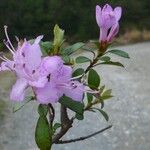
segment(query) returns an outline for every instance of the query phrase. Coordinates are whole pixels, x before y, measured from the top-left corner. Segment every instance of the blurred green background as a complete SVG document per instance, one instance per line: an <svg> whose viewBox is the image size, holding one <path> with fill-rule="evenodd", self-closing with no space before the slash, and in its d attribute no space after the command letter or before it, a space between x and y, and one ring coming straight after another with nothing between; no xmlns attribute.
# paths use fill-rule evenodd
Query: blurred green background
<svg viewBox="0 0 150 150"><path fill-rule="evenodd" d="M106 3L112 4L113 7L118 6L122 6L123 10L123 16L120 22L121 24L121 29L120 33L123 34L131 30L146 31L150 29L150 4L149 0L90 0L34 0L0 0L0 24L1 32L0 37L1 41L4 37L2 30L4 25L8 25L9 27L10 34L19 36L21 38L28 37L26 38L34 37L40 34L44 34L46 39L49 39L53 37L53 33L52 32L53 28L56 23L60 25L66 32L66 36L67 40L71 41L78 40L84 40L96 38L99 36L99 30L96 23L95 18L95 8L96 4L103 5Z"/></svg>

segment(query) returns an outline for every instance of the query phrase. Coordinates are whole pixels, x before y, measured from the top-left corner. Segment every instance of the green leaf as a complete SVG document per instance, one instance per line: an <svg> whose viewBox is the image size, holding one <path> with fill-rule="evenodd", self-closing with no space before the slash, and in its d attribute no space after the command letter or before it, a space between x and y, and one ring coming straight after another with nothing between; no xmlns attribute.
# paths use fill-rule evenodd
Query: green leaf
<svg viewBox="0 0 150 150"><path fill-rule="evenodd" d="M113 97L112 95L105 95L107 96L102 96L101 98L103 101L109 99Z"/></svg>
<svg viewBox="0 0 150 150"><path fill-rule="evenodd" d="M83 115L79 114L75 113L77 114L75 115L76 119L81 120L85 119L84 118L84 115L82 114Z"/></svg>
<svg viewBox="0 0 150 150"><path fill-rule="evenodd" d="M91 86L94 87L98 88L100 84L100 77L96 71L92 69L90 69L88 76L88 83L91 88Z"/></svg>
<svg viewBox="0 0 150 150"><path fill-rule="evenodd" d="M108 51L109 53L113 53L113 54L126 58L130 58L128 53L121 50L115 50L117 49Z"/></svg>
<svg viewBox="0 0 150 150"><path fill-rule="evenodd" d="M47 55L53 48L53 46L52 42L47 41L45 42L41 42L40 45L43 55Z"/></svg>
<svg viewBox="0 0 150 150"><path fill-rule="evenodd" d="M87 97L88 103L91 103L93 99L93 95L91 93L87 93Z"/></svg>
<svg viewBox="0 0 150 150"><path fill-rule="evenodd" d="M48 111L48 106L43 104L40 104L38 108L38 112L40 116L45 116L46 118Z"/></svg>
<svg viewBox="0 0 150 150"><path fill-rule="evenodd" d="M59 123L55 123L53 127L54 130L56 130L61 127L61 124Z"/></svg>
<svg viewBox="0 0 150 150"><path fill-rule="evenodd" d="M111 61L107 62L103 62L98 64L111 65L123 67L125 66L119 62L114 62Z"/></svg>
<svg viewBox="0 0 150 150"><path fill-rule="evenodd" d="M62 59L63 59L65 63L69 63L70 61L70 57L67 55L62 55Z"/></svg>
<svg viewBox="0 0 150 150"><path fill-rule="evenodd" d="M90 40L90 42L95 44L95 45L99 50L100 46L100 42L97 40Z"/></svg>
<svg viewBox="0 0 150 150"><path fill-rule="evenodd" d="M105 91L104 91L101 96L101 99L104 100L109 99L113 97L111 94L112 94L112 90L110 89Z"/></svg>
<svg viewBox="0 0 150 150"><path fill-rule="evenodd" d="M70 109L78 114L82 115L84 111L84 104L79 102L77 102L68 97L64 96L62 96L59 101L60 103Z"/></svg>
<svg viewBox="0 0 150 150"><path fill-rule="evenodd" d="M94 52L94 49L82 47L82 51L83 50L91 52Z"/></svg>
<svg viewBox="0 0 150 150"><path fill-rule="evenodd" d="M109 121L109 117L107 113L101 109L97 108L91 108L97 110L102 114L106 121Z"/></svg>
<svg viewBox="0 0 150 150"><path fill-rule="evenodd" d="M108 56L102 56L104 57L100 57L99 60L107 62L109 62L111 58Z"/></svg>
<svg viewBox="0 0 150 150"><path fill-rule="evenodd" d="M104 91L104 94L103 92L102 96L106 96L111 95L112 91L111 89Z"/></svg>
<svg viewBox="0 0 150 150"><path fill-rule="evenodd" d="M55 25L54 30L54 46L60 47L63 41L64 35L64 30L60 29L58 25Z"/></svg>
<svg viewBox="0 0 150 150"><path fill-rule="evenodd" d="M85 44L81 42L77 43L67 47L68 48L63 49L62 52L63 54L70 55L72 54L83 47Z"/></svg>
<svg viewBox="0 0 150 150"><path fill-rule="evenodd" d="M101 94L104 90L105 88L105 85L103 85L104 86L101 86L99 91L100 91Z"/></svg>
<svg viewBox="0 0 150 150"><path fill-rule="evenodd" d="M88 48L84 48L83 46L82 50L84 50L88 52L90 52L95 56L96 55L94 51L96 50L94 49Z"/></svg>
<svg viewBox="0 0 150 150"><path fill-rule="evenodd" d="M76 63L82 63L88 62L92 61L88 58L84 56L80 56L76 58Z"/></svg>
<svg viewBox="0 0 150 150"><path fill-rule="evenodd" d="M82 75L84 73L84 69L83 68L79 68L74 71L72 76L74 77Z"/></svg>
<svg viewBox="0 0 150 150"><path fill-rule="evenodd" d="M55 123L52 129L53 129L53 135L54 135L57 129L61 127L61 124L59 123Z"/></svg>
<svg viewBox="0 0 150 150"><path fill-rule="evenodd" d="M50 127L48 121L46 117L42 117L40 116L37 123L35 133L35 140L37 145L40 150L49 150L51 149L52 141L52 136L50 135L51 131L50 133Z"/></svg>
<svg viewBox="0 0 150 150"><path fill-rule="evenodd" d="M15 103L13 107L13 113L17 112L18 111L22 108L28 103L33 100L34 100L34 97L33 96L29 96L28 98L27 96L23 102L15 102Z"/></svg>

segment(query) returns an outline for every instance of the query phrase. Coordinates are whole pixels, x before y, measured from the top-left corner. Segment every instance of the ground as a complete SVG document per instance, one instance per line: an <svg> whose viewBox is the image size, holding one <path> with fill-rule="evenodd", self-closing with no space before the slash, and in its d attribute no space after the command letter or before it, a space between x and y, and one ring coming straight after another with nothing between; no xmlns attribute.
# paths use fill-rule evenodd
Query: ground
<svg viewBox="0 0 150 150"><path fill-rule="evenodd" d="M82 121L76 121L73 129L66 135L66 139L69 138L73 138L88 134L96 131L108 125L109 124L113 124L113 127L105 132L83 142L69 144L67 145L54 145L53 149L62 150L82 150L80 149L89 150L150 150L150 116L149 118L150 110L150 101L149 97L150 87L150 69L149 65L150 61L150 43L149 42L145 43L135 44L129 46L117 47L118 49L122 49L126 51L130 54L131 60L122 59L125 66L125 69L109 66L104 66L95 69L99 71L102 77L102 82L106 83L107 87L113 89L113 94L115 97L105 103L105 109L110 116L110 122L106 123L104 119L98 114L94 114L90 113L86 114L85 120L81 122ZM8 92L10 88L14 82L14 77L3 72L0 76L0 94L1 98L0 107L0 150L36 150L36 146L34 140L34 132L35 126L37 119L37 111L36 113L37 105L33 102L29 103L23 109L13 115L12 110L12 104L9 100ZM117 59L117 56L112 58ZM58 114L58 110L56 113Z"/></svg>

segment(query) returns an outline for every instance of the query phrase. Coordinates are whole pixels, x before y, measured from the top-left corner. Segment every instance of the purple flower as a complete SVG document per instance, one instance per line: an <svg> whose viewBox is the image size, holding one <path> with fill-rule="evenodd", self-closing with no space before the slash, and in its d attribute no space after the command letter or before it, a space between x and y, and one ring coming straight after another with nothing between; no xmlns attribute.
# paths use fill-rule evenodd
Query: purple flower
<svg viewBox="0 0 150 150"><path fill-rule="evenodd" d="M15 84L12 88L11 94L10 95L10 99L16 101L22 101L24 98L25 90L30 86L35 87L33 86L40 87L44 87L47 81L47 78L40 73L40 67L42 60L42 55L41 50L39 44L40 40L44 37L42 36L40 36L36 38L34 43L32 44L29 42L25 40L22 45L21 46L18 42L18 47L16 51L9 39L7 32L7 26L5 26L5 32L7 39L8 40L4 42L8 49L9 49L13 56L13 60L10 60L4 56L0 56L0 57L3 61L0 67L0 71L4 71L7 70L15 72L17 77L17 80Z"/></svg>
<svg viewBox="0 0 150 150"><path fill-rule="evenodd" d="M77 81L73 81L71 77L72 77L72 68L69 66L64 65L62 59L58 56L49 56L44 58L41 65L42 72L46 77L47 75L48 80L47 84L43 87L35 87L34 90L36 94L37 100L41 103L45 104L57 102L61 96L65 95L71 98L76 101L82 101L84 92L85 92L84 90L85 86L81 83Z"/></svg>
<svg viewBox="0 0 150 150"><path fill-rule="evenodd" d="M119 23L118 23L121 17L122 11L121 7L117 7L113 10L111 6L107 4L101 9L101 8L98 4L96 7L96 20L98 25L100 29L100 36L99 41L102 42L108 42L108 43L112 42L113 38L115 37L119 30Z"/></svg>
<svg viewBox="0 0 150 150"><path fill-rule="evenodd" d="M57 56L48 56L43 58L42 55L39 43L43 37L44 36L38 36L35 40L33 44L32 44L28 41L24 40L23 44L18 43L18 47L16 51L15 49L11 43L7 34L7 27L5 27L5 33L7 38L7 42L5 42L5 44L9 50L10 50L13 56L13 60L10 60L4 56L0 57L3 61L0 67L0 71L9 70L15 72L16 76L17 76L17 80L15 84L12 88L11 94L10 95L10 99L14 101L20 101L24 100L25 92L28 87L32 88L39 103L45 104L57 102L63 95L65 95L71 98L76 101L81 101L83 100L84 92L96 92L91 90L86 90L86 86L79 82L80 81L75 81L72 77L72 69L70 66L64 65L64 63L61 57Z"/></svg>

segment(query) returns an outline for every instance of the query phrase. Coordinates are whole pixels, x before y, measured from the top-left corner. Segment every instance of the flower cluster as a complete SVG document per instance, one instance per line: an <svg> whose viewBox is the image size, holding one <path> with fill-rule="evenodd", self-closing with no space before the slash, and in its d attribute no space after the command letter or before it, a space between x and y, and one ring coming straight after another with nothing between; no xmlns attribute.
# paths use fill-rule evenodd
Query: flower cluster
<svg viewBox="0 0 150 150"><path fill-rule="evenodd" d="M10 60L4 56L0 56L3 61L0 68L0 71L9 70L15 72L16 76L17 76L17 80L15 84L12 89L10 96L10 99L14 101L20 101L24 100L24 98L25 92L28 87L32 88L39 103L46 104L50 103L57 102L62 95L64 94L69 97L76 101L82 101L84 92L85 91L85 87L82 82L81 84L79 81L75 81L72 77L72 69L70 66L64 65L64 63L61 57L59 56L49 56L43 57L42 54L41 49L39 44L43 36L38 36L35 40L33 44L31 44L28 40L27 42L26 38L22 44L18 41L18 46L16 50L15 49L11 43L7 33L7 28L5 25L5 31L7 39L7 43L6 41L5 44L12 54L13 56L13 60Z"/></svg>

